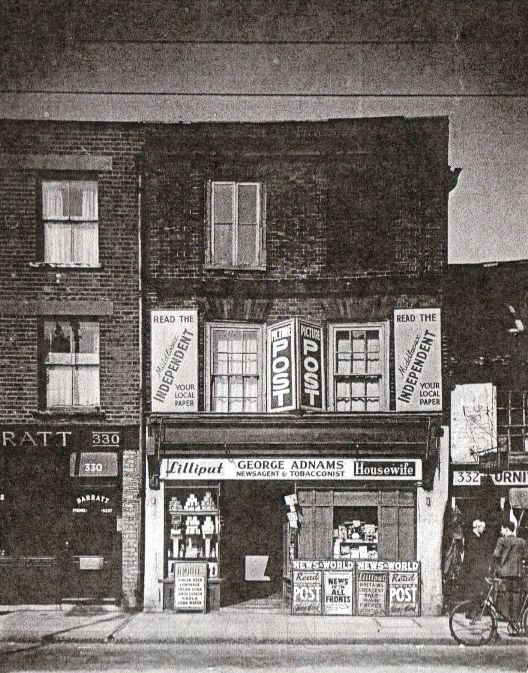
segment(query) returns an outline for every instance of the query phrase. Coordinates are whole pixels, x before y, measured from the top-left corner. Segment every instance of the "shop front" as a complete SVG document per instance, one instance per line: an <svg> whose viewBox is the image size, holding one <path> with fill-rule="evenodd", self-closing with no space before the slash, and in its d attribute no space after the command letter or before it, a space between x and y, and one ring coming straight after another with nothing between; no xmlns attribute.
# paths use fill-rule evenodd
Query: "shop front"
<svg viewBox="0 0 528 673"><path fill-rule="evenodd" d="M187 610L192 603L182 587L198 574L198 566L205 567L206 580L200 584L204 596L194 604L201 610L265 609L303 614L398 614L417 615L421 609L421 565L417 547L418 529L418 491L424 489L424 462L430 461L435 440L430 419L370 419L360 428L357 418L335 420L298 418L267 420L241 428L221 428L217 419L215 430L166 425L160 438L159 489L146 492L145 607L149 609ZM209 436L209 447L186 445L176 451L172 439L191 437ZM306 443L307 438L319 437L321 444ZM213 445L222 442L222 450Z"/></svg>
<svg viewBox="0 0 528 673"><path fill-rule="evenodd" d="M45 426L28 425L0 427L1 452L0 529L0 604L42 604L64 602L119 602L121 581L121 528L122 450L138 440L137 427Z"/></svg>

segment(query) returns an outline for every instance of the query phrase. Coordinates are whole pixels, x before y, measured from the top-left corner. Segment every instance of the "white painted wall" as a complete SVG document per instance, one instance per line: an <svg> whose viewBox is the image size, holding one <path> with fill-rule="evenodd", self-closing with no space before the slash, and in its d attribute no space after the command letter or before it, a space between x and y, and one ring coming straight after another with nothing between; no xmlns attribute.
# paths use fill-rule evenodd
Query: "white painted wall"
<svg viewBox="0 0 528 673"><path fill-rule="evenodd" d="M417 493L417 558L421 563L422 585L422 615L441 615L442 603L442 542L444 513L448 497L449 449L449 431L447 427L443 427L443 435L440 439L439 454L439 465L436 470L433 491L426 491L420 487Z"/></svg>
<svg viewBox="0 0 528 673"><path fill-rule="evenodd" d="M145 517L145 558L144 581L144 610L149 611L163 611L163 585L158 581L163 579L164 557L164 482L160 482L160 490L152 490L148 487L148 474L146 478Z"/></svg>

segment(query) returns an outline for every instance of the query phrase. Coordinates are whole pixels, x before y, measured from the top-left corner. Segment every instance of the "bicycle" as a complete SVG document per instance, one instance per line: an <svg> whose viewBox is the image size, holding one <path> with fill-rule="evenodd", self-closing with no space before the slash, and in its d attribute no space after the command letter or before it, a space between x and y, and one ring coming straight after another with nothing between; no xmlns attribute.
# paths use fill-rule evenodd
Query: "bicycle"
<svg viewBox="0 0 528 673"><path fill-rule="evenodd" d="M509 620L502 615L495 602L495 597L501 578L486 578L489 587L484 598L463 601L455 606L449 615L449 626L451 634L456 641L466 646L477 646L487 644L498 638L498 622L504 620L508 621L508 635L515 636L528 635L528 593L525 589L518 620Z"/></svg>

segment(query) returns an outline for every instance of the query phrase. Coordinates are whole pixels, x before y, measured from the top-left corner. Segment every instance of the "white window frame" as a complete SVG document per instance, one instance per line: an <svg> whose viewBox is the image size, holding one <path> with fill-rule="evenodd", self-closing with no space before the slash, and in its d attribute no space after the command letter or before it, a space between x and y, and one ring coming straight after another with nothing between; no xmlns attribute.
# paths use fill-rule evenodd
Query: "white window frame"
<svg viewBox="0 0 528 673"><path fill-rule="evenodd" d="M262 182L252 181L209 180L207 184L207 246L206 265L213 268L232 269L265 269L265 231L266 201L264 185ZM242 264L237 261L238 251L238 195L240 186L255 186L257 190L257 205L256 248L257 258L253 264ZM233 263L227 264L218 262L215 258L214 204L214 185L230 185L233 191L232 196L233 248Z"/></svg>
<svg viewBox="0 0 528 673"><path fill-rule="evenodd" d="M56 266L93 268L99 266L99 183L97 179L91 177L87 178L82 177L70 178L42 178L41 183L41 206L42 236L42 259L44 263ZM68 194L71 183L81 183L95 185L95 210L94 217L90 219L83 219L83 216L77 217L68 213L62 216L46 217L44 201L45 197L45 185L54 183L67 186ZM46 231L48 225L69 226L70 230L70 254L66 260L51 259L48 253L48 247L47 243L48 235ZM76 236L81 227L90 225L94 227L93 258L89 263L78 261L78 254L75 246Z"/></svg>
<svg viewBox="0 0 528 673"><path fill-rule="evenodd" d="M358 323L333 323L328 325L328 409L337 413L366 414L373 414L388 411L390 404L389 379L389 348L390 326L389 321L382 321L378 322ZM337 375L335 359L336 353L336 333L341 330L356 330L361 331L374 330L378 330L380 334L380 366L381 370L380 393L380 407L379 411L374 410L352 411L337 411L336 406L335 383L335 379Z"/></svg>
<svg viewBox="0 0 528 673"><path fill-rule="evenodd" d="M95 325L95 350L91 353L75 353L72 340L73 336L73 329L70 338L70 352L48 351L42 359L44 369L45 391L45 408L50 409L61 408L78 409L99 407L100 403L100 324L97 320L78 319L61 316L55 319L45 319L43 323L43 339L45 342L47 330L46 324L68 323L71 327L73 323ZM71 370L71 401L66 404L50 404L49 399L49 372L51 368L62 368ZM81 368L89 368L96 371L96 385L93 389L93 397L89 402L84 404L79 402L79 382L78 373Z"/></svg>
<svg viewBox="0 0 528 673"><path fill-rule="evenodd" d="M242 414L259 413L265 410L266 406L265 393L266 388L265 383L265 365L264 342L264 325L256 323L230 322L214 322L206 323L205 328L205 384L204 388L205 392L205 410L214 413L240 413ZM255 332L257 336L257 370L258 374L257 403L257 412L212 412L212 389L213 353L212 349L213 339L213 332L218 331L238 330L250 330Z"/></svg>

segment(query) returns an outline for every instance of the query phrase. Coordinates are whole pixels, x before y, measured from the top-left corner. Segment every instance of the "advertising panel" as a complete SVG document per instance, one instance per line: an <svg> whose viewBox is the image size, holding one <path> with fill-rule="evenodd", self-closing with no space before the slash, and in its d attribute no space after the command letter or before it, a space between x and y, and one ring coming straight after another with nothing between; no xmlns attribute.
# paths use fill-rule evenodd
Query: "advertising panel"
<svg viewBox="0 0 528 673"><path fill-rule="evenodd" d="M180 611L206 611L207 585L207 570L208 566L207 562L182 562L176 561L174 564L174 609Z"/></svg>
<svg viewBox="0 0 528 673"><path fill-rule="evenodd" d="M196 310L180 310L151 310L151 403L153 412L182 413L198 411L198 315Z"/></svg>
<svg viewBox="0 0 528 673"><path fill-rule="evenodd" d="M204 458L164 458L161 463L160 478L167 480L294 480L298 479L311 480L331 480L420 481L422 477L422 465L420 459L374 459L303 457L288 458L276 457L256 457Z"/></svg>
<svg viewBox="0 0 528 673"><path fill-rule="evenodd" d="M321 327L300 320L298 324L299 332L299 354L300 372L299 376L300 386L300 405L302 409L324 410L324 381L323 340Z"/></svg>
<svg viewBox="0 0 528 673"><path fill-rule="evenodd" d="M295 345L295 321L291 319L268 327L268 411L272 412L289 411L297 408Z"/></svg>
<svg viewBox="0 0 528 673"><path fill-rule="evenodd" d="M451 394L451 455L453 464L478 463L479 455L497 448L497 414L496 389L492 383L471 384L457 385Z"/></svg>
<svg viewBox="0 0 528 673"><path fill-rule="evenodd" d="M440 309L403 309L394 311L396 404L396 411L442 411L441 342L441 316Z"/></svg>
<svg viewBox="0 0 528 673"><path fill-rule="evenodd" d="M292 614L299 614L318 615L322 614L322 572L318 570L298 570L294 568L292 578L293 582L292 591Z"/></svg>
<svg viewBox="0 0 528 673"><path fill-rule="evenodd" d="M333 571L328 570L324 572L323 585L324 590L323 603L323 613L326 615L352 615L354 607L353 603L354 585L354 579L353 572Z"/></svg>
<svg viewBox="0 0 528 673"><path fill-rule="evenodd" d="M387 581L385 572L375 571L365 571L357 569L357 614L362 615L384 615L386 611L386 601Z"/></svg>
<svg viewBox="0 0 528 673"><path fill-rule="evenodd" d="M418 615L420 606L419 595L419 577L418 572L413 572L400 571L396 572L389 572L389 614L396 615Z"/></svg>

